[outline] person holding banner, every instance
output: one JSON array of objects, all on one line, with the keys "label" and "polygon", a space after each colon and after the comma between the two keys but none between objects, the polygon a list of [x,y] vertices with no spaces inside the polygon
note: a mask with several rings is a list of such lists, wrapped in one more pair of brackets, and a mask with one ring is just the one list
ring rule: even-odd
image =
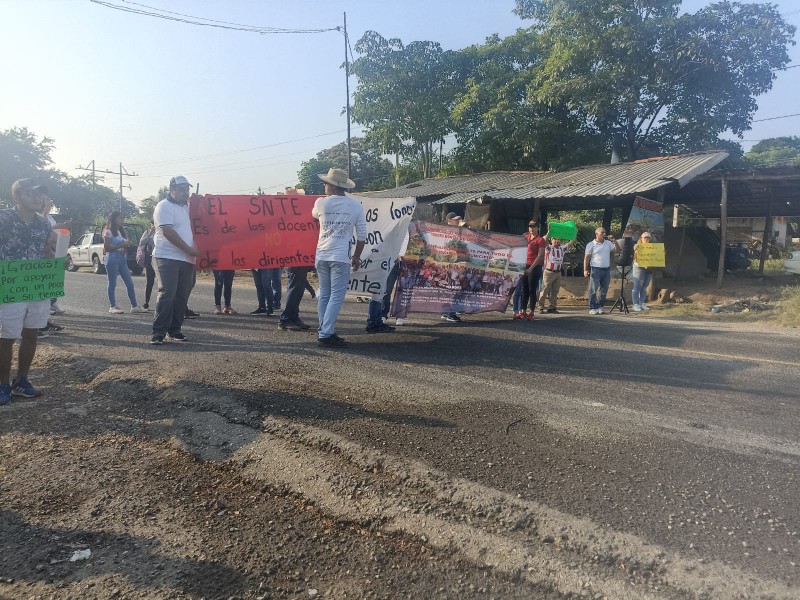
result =
[{"label": "person holding banner", "polygon": [[[41,391],[30,383],[28,375],[36,350],[39,329],[47,325],[50,309],[50,299],[0,304],[0,405],[8,404],[14,395],[29,398],[41,396]],[[36,260],[53,256],[50,240],[52,231],[48,220],[39,214],[44,206],[44,197],[47,193],[46,188],[32,179],[21,179],[14,182],[11,192],[15,208],[0,210],[0,261],[21,260]],[[11,368],[14,342],[20,339],[16,377],[11,381]]]},{"label": "person holding banner", "polygon": [[[355,271],[360,267],[360,256],[365,244],[367,232],[365,212],[360,202],[345,195],[347,190],[353,189],[356,185],[342,169],[331,168],[326,175],[317,175],[324,183],[325,192],[328,196],[317,199],[312,210],[312,216],[319,221],[319,232],[315,262],[320,286],[318,302],[318,315],[319,319],[318,342],[320,346],[341,348],[347,347],[347,343],[335,333],[335,324],[346,294],[351,268]],[[356,243],[351,258],[349,253],[354,231]]]},{"label": "person holding banner", "polygon": [[187,340],[180,330],[186,315],[188,299],[194,284],[194,274],[195,258],[201,254],[195,246],[188,203],[191,185],[183,175],[171,178],[169,195],[156,206],[154,217],[156,228],[154,253],[159,281],[159,291],[152,328],[151,344],[158,345],[163,344],[165,337],[181,342]]},{"label": "person holding banner", "polygon": [[584,259],[584,276],[588,278],[591,274],[589,293],[589,315],[600,315],[604,314],[603,308],[610,283],[611,253],[617,254],[617,247],[612,236],[606,237],[606,230],[602,227],[598,227],[595,232],[595,239],[586,245]]},{"label": "person holding banner", "polygon": [[647,311],[651,309],[645,304],[646,300],[646,291],[652,280],[654,274],[645,267],[640,267],[637,261],[637,252],[640,246],[649,244],[651,240],[651,234],[645,230],[640,236],[639,242],[634,246],[633,273],[632,310],[635,312]]},{"label": "person holding banner", "polygon": [[528,243],[526,269],[523,275],[522,302],[519,313],[515,316],[518,320],[522,319],[533,320],[538,297],[537,293],[538,283],[542,276],[542,267],[547,243],[545,239],[539,235],[539,227],[537,222],[533,219],[529,224],[529,231],[524,236]]}]

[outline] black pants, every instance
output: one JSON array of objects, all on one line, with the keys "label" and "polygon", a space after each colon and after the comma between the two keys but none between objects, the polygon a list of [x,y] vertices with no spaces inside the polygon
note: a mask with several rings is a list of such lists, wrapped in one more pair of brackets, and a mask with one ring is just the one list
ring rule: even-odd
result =
[{"label": "black pants", "polygon": [[536,306],[537,300],[538,284],[542,276],[542,265],[528,268],[523,278],[522,299],[521,310],[525,310],[529,308],[533,311]]},{"label": "black pants", "polygon": [[222,296],[224,296],[225,307],[230,307],[231,305],[232,288],[235,272],[234,270],[213,270],[215,281],[214,293],[215,305],[220,306],[221,304]]},{"label": "black pants", "polygon": [[145,261],[146,285],[145,296],[145,304],[149,304],[151,297],[155,281],[156,273],[151,263],[151,258],[147,258]]},{"label": "black pants", "polygon": [[287,289],[283,311],[280,317],[281,322],[291,321],[299,318],[299,307],[302,297],[307,285],[307,275],[311,268],[309,267],[291,267],[286,269],[287,277]]}]

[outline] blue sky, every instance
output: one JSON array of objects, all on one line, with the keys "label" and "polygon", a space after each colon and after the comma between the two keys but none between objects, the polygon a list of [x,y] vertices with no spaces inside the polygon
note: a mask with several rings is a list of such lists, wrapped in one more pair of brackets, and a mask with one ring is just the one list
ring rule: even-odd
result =
[{"label": "blue sky", "polygon": [[[73,169],[94,160],[97,168],[116,170],[120,162],[139,177],[126,178],[126,196],[135,202],[154,193],[178,172],[201,184],[202,193],[250,193],[259,186],[271,193],[295,183],[300,162],[345,139],[344,41],[340,32],[262,35],[195,26],[116,11],[85,0],[0,0],[0,35],[4,48],[0,79],[5,85],[0,97],[0,130],[19,125],[55,139],[55,166],[76,176],[82,172]],[[435,40],[448,50],[479,43],[495,33],[505,37],[526,24],[512,14],[513,0],[290,0],[263,1],[253,0],[141,0],[141,5],[223,21],[284,28],[323,29],[340,26],[345,11],[352,46],[367,29],[404,41]],[[800,74],[800,67],[780,73],[771,93],[758,99],[757,119],[796,113]],[[800,134],[800,117],[755,123],[745,140]],[[796,0],[778,2],[781,13],[795,12],[800,6]],[[708,3],[695,0],[684,2],[683,10],[694,11]],[[793,64],[800,64],[798,46],[790,49]],[[800,12],[785,17],[789,22],[800,26]],[[104,184],[116,189],[119,178],[109,176]],[[123,0],[107,0],[123,6]],[[357,81],[351,78],[351,94]]]}]

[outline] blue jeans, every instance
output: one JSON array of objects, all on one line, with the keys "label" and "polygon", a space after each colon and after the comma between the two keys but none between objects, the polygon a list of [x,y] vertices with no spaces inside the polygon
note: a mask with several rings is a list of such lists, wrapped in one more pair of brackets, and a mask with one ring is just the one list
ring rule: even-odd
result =
[{"label": "blue jeans", "polygon": [[320,287],[318,302],[318,314],[319,322],[318,337],[321,339],[329,337],[335,333],[335,324],[346,294],[350,273],[350,263],[323,260],[317,261],[316,266]]},{"label": "blue jeans", "polygon": [[152,330],[153,335],[161,335],[179,333],[185,316],[188,299],[194,284],[194,265],[181,260],[155,258],[160,286]]},{"label": "blue jeans", "polygon": [[368,310],[367,327],[379,327],[383,322],[383,303],[381,299],[376,299],[373,296],[368,305]]},{"label": "blue jeans", "polygon": [[643,305],[646,301],[646,290],[652,280],[653,276],[652,272],[648,272],[645,268],[633,266],[633,279],[632,302],[635,305]]},{"label": "blue jeans", "polygon": [[105,263],[108,280],[108,297],[111,307],[116,306],[115,297],[116,280],[119,274],[127,288],[127,293],[132,307],[137,306],[134,284],[132,278],[127,262],[127,258],[125,254],[116,251],[107,253],[105,257]]},{"label": "blue jeans", "polygon": [[308,283],[307,278],[310,267],[291,267],[287,269],[287,290],[286,299],[283,311],[279,318],[281,322],[292,321],[299,318],[299,308],[302,297]]},{"label": "blue jeans", "polygon": [[281,296],[281,269],[275,268],[273,269],[264,269],[252,270],[251,269],[256,289],[259,308],[265,308],[272,309],[280,306]]},{"label": "blue jeans", "polygon": [[610,281],[610,268],[591,267],[589,294],[589,309],[600,309],[604,306]]},{"label": "blue jeans", "polygon": [[388,318],[391,307],[391,301],[396,282],[401,271],[402,261],[396,260],[388,276],[386,284],[386,290],[383,297],[382,304],[382,316]]},{"label": "blue jeans", "polygon": [[523,275],[519,280],[515,288],[513,296],[513,311],[516,315],[521,309],[521,304],[522,292],[523,284],[525,276]]}]

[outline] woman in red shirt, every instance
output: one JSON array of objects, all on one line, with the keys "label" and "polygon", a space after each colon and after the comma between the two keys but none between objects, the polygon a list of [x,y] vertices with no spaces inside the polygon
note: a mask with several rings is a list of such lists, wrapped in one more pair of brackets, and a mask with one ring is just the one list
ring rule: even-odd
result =
[{"label": "woman in red shirt", "polygon": [[521,319],[534,320],[534,312],[537,301],[538,282],[541,278],[545,251],[547,244],[546,240],[539,235],[539,227],[537,221],[533,220],[529,222],[529,232],[523,235],[528,242],[526,269],[523,275],[522,302],[520,310],[514,318]]}]

